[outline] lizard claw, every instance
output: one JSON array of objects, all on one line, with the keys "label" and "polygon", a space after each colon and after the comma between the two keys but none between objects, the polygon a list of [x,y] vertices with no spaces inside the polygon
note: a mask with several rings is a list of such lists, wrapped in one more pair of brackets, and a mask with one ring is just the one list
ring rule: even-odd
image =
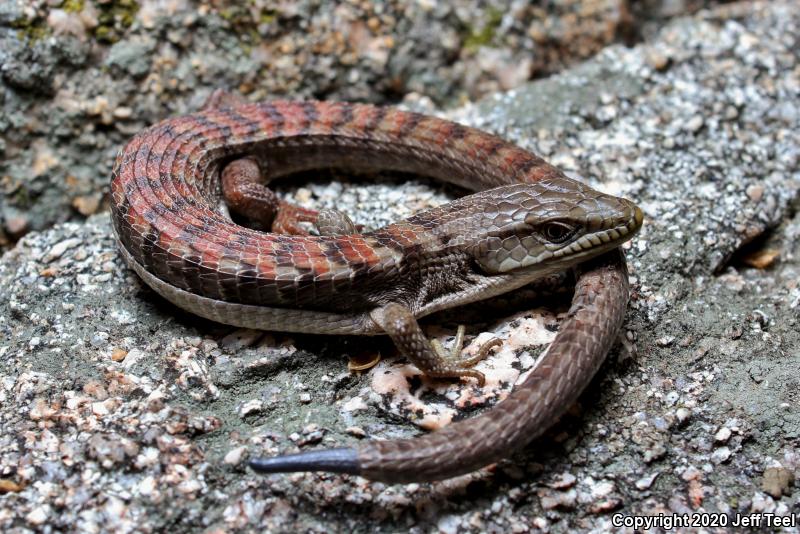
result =
[{"label": "lizard claw", "polygon": [[470,368],[486,358],[490,350],[495,347],[500,346],[503,342],[498,338],[493,338],[483,343],[475,355],[467,358],[462,358],[461,356],[464,340],[465,329],[464,325],[459,325],[454,343],[451,349],[447,351],[438,340],[431,340],[431,346],[443,365],[443,372],[451,376],[469,376],[477,379],[481,388],[485,383],[485,374]]}]

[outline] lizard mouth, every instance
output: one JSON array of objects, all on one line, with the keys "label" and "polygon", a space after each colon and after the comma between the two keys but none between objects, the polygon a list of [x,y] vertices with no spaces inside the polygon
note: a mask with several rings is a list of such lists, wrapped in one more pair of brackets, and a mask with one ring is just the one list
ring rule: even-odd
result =
[{"label": "lizard mouth", "polygon": [[609,250],[632,238],[642,225],[644,216],[642,210],[637,206],[630,204],[632,214],[622,223],[610,228],[600,230],[581,236],[569,245],[553,251],[550,257],[557,258],[567,256],[571,257],[579,256],[586,252],[591,252],[591,255]]}]

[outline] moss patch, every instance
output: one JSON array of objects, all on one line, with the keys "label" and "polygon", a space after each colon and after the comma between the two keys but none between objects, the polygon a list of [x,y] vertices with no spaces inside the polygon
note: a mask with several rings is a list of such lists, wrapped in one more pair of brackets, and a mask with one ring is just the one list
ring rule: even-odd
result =
[{"label": "moss patch", "polygon": [[84,9],[85,5],[85,0],[65,0],[61,5],[61,9],[67,12],[80,12]]},{"label": "moss patch", "polygon": [[243,2],[238,5],[231,5],[221,8],[217,12],[220,18],[226,22],[229,28],[233,29],[244,51],[249,53],[250,49],[262,40],[258,30],[259,25],[273,23],[278,17],[278,11],[269,7],[263,7],[255,6],[251,0],[250,2]]},{"label": "moss patch", "polygon": [[11,27],[17,29],[17,36],[21,41],[34,42],[42,39],[48,37],[51,33],[50,27],[46,24],[46,20],[42,17],[37,16],[29,20],[23,16],[10,22]]},{"label": "moss patch", "polygon": [[[131,26],[140,7],[138,3],[134,0],[118,0],[112,3],[104,4],[96,2],[94,4],[98,12],[98,24],[93,33],[95,39],[102,42],[111,43],[117,42],[121,37],[121,31]],[[67,0],[67,2],[80,3],[80,0]]]},{"label": "moss patch", "polygon": [[484,25],[478,28],[474,27],[467,27],[467,34],[464,38],[464,47],[471,51],[483,46],[489,45],[493,40],[496,34],[496,31],[502,21],[503,13],[501,10],[489,8],[487,11],[487,19]]}]

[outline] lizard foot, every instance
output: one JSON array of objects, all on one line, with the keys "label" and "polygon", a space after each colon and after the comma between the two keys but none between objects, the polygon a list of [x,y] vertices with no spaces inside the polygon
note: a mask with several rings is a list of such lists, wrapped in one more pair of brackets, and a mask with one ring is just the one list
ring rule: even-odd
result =
[{"label": "lizard foot", "polygon": [[472,367],[486,358],[492,348],[500,346],[503,342],[498,338],[493,338],[483,343],[475,355],[467,358],[462,358],[461,353],[463,348],[465,329],[465,325],[459,325],[454,343],[448,352],[438,340],[431,340],[431,345],[438,356],[444,361],[446,361],[455,367],[468,368]]},{"label": "lizard foot", "polygon": [[465,329],[464,325],[459,325],[454,343],[449,351],[437,340],[431,340],[431,345],[440,362],[441,371],[449,374],[439,376],[471,376],[476,378],[482,387],[485,382],[485,375],[478,371],[470,369],[475,365],[487,357],[490,350],[501,345],[502,341],[498,338],[493,338],[483,343],[476,354],[470,357],[465,358],[461,356],[464,340]]},{"label": "lizard foot", "polygon": [[461,352],[464,336],[464,326],[459,326],[454,346],[450,351],[445,350],[437,340],[429,341],[420,328],[415,317],[409,308],[399,303],[391,303],[372,312],[372,317],[387,333],[401,352],[427,376],[434,377],[471,377],[476,379],[481,387],[485,384],[485,375],[471,367],[486,357],[490,349],[502,343],[497,339],[493,339],[483,344],[476,355],[468,358],[461,358]]}]

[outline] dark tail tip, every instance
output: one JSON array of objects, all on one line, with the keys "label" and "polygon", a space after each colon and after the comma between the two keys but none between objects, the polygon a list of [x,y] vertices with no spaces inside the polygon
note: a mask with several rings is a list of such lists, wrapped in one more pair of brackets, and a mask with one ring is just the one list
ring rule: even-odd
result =
[{"label": "dark tail tip", "polygon": [[258,458],[250,460],[249,465],[254,470],[263,473],[320,471],[353,474],[360,474],[360,468],[356,450],[349,448],[340,448],[336,449],[329,449],[265,458]]}]

